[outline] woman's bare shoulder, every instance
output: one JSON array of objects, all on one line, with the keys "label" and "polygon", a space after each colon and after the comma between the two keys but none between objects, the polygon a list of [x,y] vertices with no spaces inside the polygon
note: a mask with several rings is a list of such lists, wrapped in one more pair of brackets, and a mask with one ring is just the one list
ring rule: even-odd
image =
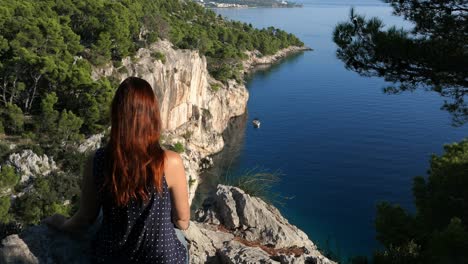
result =
[{"label": "woman's bare shoulder", "polygon": [[166,165],[175,165],[180,164],[181,161],[182,163],[182,159],[179,153],[176,152],[171,150],[166,150],[164,151],[165,155],[165,161],[169,163]]},{"label": "woman's bare shoulder", "polygon": [[169,150],[165,150],[165,160],[164,169],[166,177],[167,183],[168,181],[169,186],[171,186],[180,182],[185,181],[185,172],[182,158],[181,158],[180,154],[174,151]]}]

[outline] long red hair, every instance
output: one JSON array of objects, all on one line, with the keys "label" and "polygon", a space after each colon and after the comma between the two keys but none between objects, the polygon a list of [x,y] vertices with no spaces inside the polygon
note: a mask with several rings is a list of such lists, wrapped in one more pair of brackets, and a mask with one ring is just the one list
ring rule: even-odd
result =
[{"label": "long red hair", "polygon": [[124,206],[134,197],[142,201],[147,201],[150,195],[150,188],[155,188],[158,193],[162,193],[164,164],[165,157],[164,151],[159,143],[162,127],[158,100],[150,84],[141,78],[129,77],[122,82],[116,92],[111,105],[111,130],[110,139],[106,148],[108,164],[108,172],[105,178],[104,185],[112,194],[117,205]]}]

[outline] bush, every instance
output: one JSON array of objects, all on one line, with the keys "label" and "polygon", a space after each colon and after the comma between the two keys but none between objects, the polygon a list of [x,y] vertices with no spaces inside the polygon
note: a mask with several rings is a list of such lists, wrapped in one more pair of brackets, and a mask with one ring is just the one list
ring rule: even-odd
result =
[{"label": "bush", "polygon": [[160,61],[164,64],[166,62],[166,58],[165,54],[162,54],[164,53],[157,51],[155,51],[151,53],[151,56],[155,59]]},{"label": "bush", "polygon": [[179,142],[175,143],[172,147],[172,148],[175,152],[182,153],[186,150],[185,149],[182,143]]},{"label": "bush", "polygon": [[4,130],[8,133],[14,134],[18,134],[22,132],[23,131],[24,121],[24,116],[22,111],[20,107],[19,108],[16,104],[8,103],[7,103],[6,107],[3,113],[3,119],[5,123],[3,124],[4,128]]},{"label": "bush", "polygon": [[[60,213],[68,215],[73,213],[73,208],[76,208],[76,204],[80,193],[80,189],[79,185],[82,177],[77,177],[63,173],[54,172],[45,177],[36,178],[33,184],[33,189],[15,200],[13,207],[13,209],[15,219],[27,225],[32,224],[37,224],[42,219],[56,213]],[[63,203],[67,200],[72,201],[72,203],[67,205]]]},{"label": "bush", "polygon": [[1,142],[0,143],[0,163],[3,162],[6,157],[10,152],[10,148],[8,144]]},{"label": "bush", "polygon": [[217,83],[211,85],[211,89],[216,92],[221,88],[221,85]]},{"label": "bush", "polygon": [[20,177],[16,174],[14,167],[13,167],[9,165],[4,165],[1,167],[0,174],[0,192],[4,189],[9,188],[15,186],[18,182]]}]

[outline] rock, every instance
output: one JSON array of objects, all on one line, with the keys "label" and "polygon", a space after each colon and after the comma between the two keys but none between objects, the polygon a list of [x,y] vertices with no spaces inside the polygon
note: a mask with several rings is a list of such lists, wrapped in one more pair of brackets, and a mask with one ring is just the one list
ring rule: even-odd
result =
[{"label": "rock", "polygon": [[101,147],[101,142],[104,136],[103,132],[99,134],[96,134],[84,140],[78,147],[78,151],[81,153],[83,153],[89,151],[95,150]]},{"label": "rock", "polygon": [[[259,198],[250,196],[240,189],[232,186],[218,185],[214,196],[206,199],[202,209],[197,210],[195,214],[196,220],[185,234],[189,242],[191,255],[198,258],[190,263],[203,263],[207,262],[218,263],[305,263],[328,264],[335,263],[322,255],[314,244],[305,233],[287,221],[274,206],[268,204]],[[203,247],[199,246],[202,240]]]},{"label": "rock", "polygon": [[65,263],[76,264],[86,264],[91,263],[90,256],[90,241],[100,223],[101,217],[96,222],[88,231],[77,237],[72,237],[63,233],[54,230],[44,225],[34,226],[28,228],[18,235],[11,235],[3,239],[0,246],[0,263],[10,264],[34,264],[38,263],[57,264]]},{"label": "rock", "polygon": [[19,236],[15,234],[16,235],[11,235],[2,240],[2,247],[0,251],[0,263],[4,263],[6,264],[10,263],[27,264],[35,264],[40,262],[30,251],[28,246]]},{"label": "rock", "polygon": [[264,56],[258,50],[250,51],[246,51],[247,59],[243,61],[243,66],[246,72],[252,71],[254,67],[265,65],[270,65],[275,63],[289,56],[289,55],[305,51],[309,51],[313,49],[305,46],[291,46],[278,51],[272,55]]},{"label": "rock", "polygon": [[210,216],[199,220],[205,222],[210,222],[217,221],[209,217],[219,217],[219,222],[237,235],[250,241],[260,241],[265,245],[273,245],[277,248],[282,248],[292,246],[304,247],[316,250],[315,245],[310,241],[305,233],[289,223],[280,213],[276,208],[256,197],[252,197],[240,189],[232,186],[218,185],[214,200],[215,202],[208,205],[208,207],[203,209]]},{"label": "rock", "polygon": [[268,254],[268,253],[257,247],[247,247],[238,242],[233,241],[228,243],[228,245],[219,251],[219,255],[221,263],[238,264],[255,264],[259,263],[270,264],[280,264],[280,262],[273,260]]},{"label": "rock", "polygon": [[[300,263],[329,264],[334,263],[321,254],[304,233],[289,223],[284,219],[276,208],[267,204],[258,198],[252,197],[236,187],[218,185],[217,192],[213,195],[220,198],[208,199],[206,208],[198,210],[197,217],[201,217],[201,221],[192,221],[188,230],[183,232],[189,243],[190,263],[194,264],[209,263]],[[99,224],[99,219],[94,226],[80,237],[72,238],[41,225],[28,228],[19,235],[11,235],[2,240],[0,247],[0,263],[46,263],[50,264],[61,263],[89,263],[90,249],[90,238],[95,232]],[[227,218],[234,228],[230,229],[225,228]],[[227,213],[219,212],[227,209],[232,210]],[[252,224],[253,223],[257,226],[246,226]],[[246,222],[246,218],[253,219]]]},{"label": "rock", "polygon": [[37,176],[46,176],[51,172],[57,169],[57,167],[53,159],[44,154],[45,155],[40,156],[36,154],[31,150],[27,149],[22,151],[21,153],[14,153],[9,156],[7,163],[15,167],[17,171],[21,176],[20,182],[23,183],[29,181],[30,177]]}]

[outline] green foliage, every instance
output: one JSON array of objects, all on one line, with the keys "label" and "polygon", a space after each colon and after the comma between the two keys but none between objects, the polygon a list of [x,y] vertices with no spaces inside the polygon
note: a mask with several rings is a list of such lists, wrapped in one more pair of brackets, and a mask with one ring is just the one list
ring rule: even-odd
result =
[{"label": "green foliage", "polygon": [[9,211],[11,204],[10,197],[8,196],[2,196],[4,197],[0,197],[0,223],[6,223],[10,221],[11,219],[11,214],[10,216]]},{"label": "green foliage", "polygon": [[4,124],[3,126],[3,122],[0,118],[0,134],[1,134],[5,133]]},{"label": "green foliage", "polygon": [[221,87],[221,85],[217,83],[213,84],[210,86],[213,91],[217,92]]},{"label": "green foliage", "polygon": [[8,103],[7,102],[5,110],[4,108],[2,115],[4,122],[4,128],[7,133],[15,134],[19,134],[23,131],[24,121],[24,116],[22,110],[16,104]]},{"label": "green foliage", "polygon": [[[56,110],[54,108],[58,100],[58,96],[53,92],[44,97],[41,102],[41,112],[38,116],[38,120],[36,122],[37,129],[39,133],[43,133],[41,140],[42,145],[43,145],[50,149],[55,149],[63,146],[63,144],[76,142],[84,137],[80,132],[80,129],[83,124],[83,120],[72,112],[65,109],[60,113]],[[93,113],[99,114],[99,109],[95,109],[91,106],[83,111],[90,111],[90,107],[92,112]],[[89,119],[91,118],[85,115]]]},{"label": "green foliage", "polygon": [[109,32],[101,32],[95,44],[90,45],[94,51],[94,53],[92,57],[91,56],[91,61],[96,65],[101,65],[105,64],[110,61],[112,55],[111,50],[112,52],[112,40],[110,35]]},{"label": "green foliage", "polygon": [[42,133],[54,133],[57,125],[57,121],[59,116],[59,112],[53,108],[57,102],[58,98],[55,92],[53,92],[45,95],[41,102],[41,112],[39,118],[36,123],[39,127],[39,131]]},{"label": "green foliage", "polygon": [[71,142],[78,141],[84,137],[80,134],[80,129],[83,123],[83,120],[77,116],[71,111],[67,111],[66,109],[61,112],[60,118],[58,122],[57,135],[59,140],[67,141]]},{"label": "green foliage", "polygon": [[7,165],[3,165],[1,168],[0,173],[0,192],[5,189],[8,188],[15,186],[18,182],[19,181],[19,177],[16,173],[14,168],[11,166]]},{"label": "green foliage", "polygon": [[3,194],[8,188],[12,188],[17,184],[19,180],[19,176],[15,172],[14,167],[7,165],[2,165],[0,172],[0,223],[5,223],[11,221],[11,216],[9,212],[11,204],[10,198],[8,194],[4,195]]},{"label": "green foliage", "polygon": [[79,185],[79,177],[62,173],[57,173],[53,172],[47,177],[42,177],[36,178],[32,190],[17,198],[13,207],[14,216],[15,220],[19,221],[25,224],[36,224],[43,218],[56,213],[61,213],[66,215],[70,214],[74,204],[65,205],[65,201],[68,200],[76,203],[78,199],[77,198],[80,192]]},{"label": "green foliage", "polygon": [[444,146],[445,153],[441,156],[433,155],[431,159],[429,174],[428,178],[416,177],[413,186],[413,193],[417,210],[415,215],[410,215],[400,207],[383,203],[378,206],[376,222],[377,238],[385,246],[385,250],[374,255],[374,263],[467,263],[468,259],[468,153],[468,139],[459,143]]},{"label": "green foliage", "polygon": [[5,143],[0,141],[0,162],[4,161],[6,157],[10,152],[10,148],[8,144]]},{"label": "green foliage", "polygon": [[172,148],[175,152],[182,153],[185,151],[184,145],[180,142],[175,143],[172,147]]},{"label": "green foliage", "polygon": [[166,57],[164,53],[157,51],[155,51],[151,53],[151,55],[154,59],[159,60],[164,64],[166,61]]},{"label": "green foliage", "polygon": [[379,230],[377,235],[377,239],[385,246],[389,247],[393,245],[399,245],[407,243],[412,239],[412,234],[414,230],[414,221],[412,217],[403,209],[399,206],[393,206],[385,202],[381,203],[377,206],[377,216],[375,221],[376,229]]}]

